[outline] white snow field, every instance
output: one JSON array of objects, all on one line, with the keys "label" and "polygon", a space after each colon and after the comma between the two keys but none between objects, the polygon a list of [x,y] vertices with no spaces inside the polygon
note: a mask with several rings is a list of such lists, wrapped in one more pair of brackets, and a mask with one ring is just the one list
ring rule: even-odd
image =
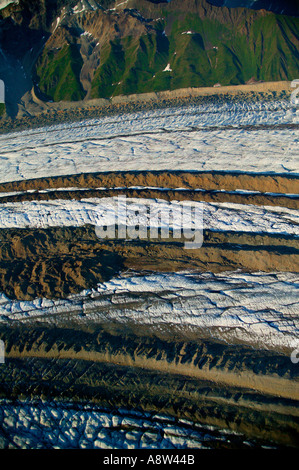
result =
[{"label": "white snow field", "polygon": [[134,170],[157,170],[236,171],[298,174],[298,139],[299,135],[298,130],[292,126],[299,118],[287,99],[273,102],[237,103],[211,104],[141,112],[117,116],[106,117],[69,124],[64,124],[12,133],[0,136],[0,182],[16,181],[41,177],[92,172]]},{"label": "white snow field", "polygon": [[[172,273],[143,275],[136,273],[123,274],[90,290],[58,300],[41,298],[31,301],[9,300],[3,293],[0,299],[0,324],[12,325],[13,322],[30,322],[36,320],[46,322],[71,320],[80,323],[94,322],[98,323],[111,321],[123,324],[145,325],[150,329],[177,328],[188,337],[189,332],[199,333],[215,339],[285,352],[299,347],[299,276],[294,273],[245,273],[236,271],[221,273]],[[137,298],[131,295],[135,293],[141,294]]]},{"label": "white snow field", "polygon": [[[59,226],[83,226],[87,224],[91,224],[96,226],[113,225],[117,223],[118,217],[126,221],[127,227],[133,227],[139,224],[146,226],[161,226],[180,229],[185,227],[191,229],[208,229],[216,231],[226,231],[224,230],[262,233],[299,235],[299,214],[297,210],[280,207],[251,205],[230,203],[217,203],[182,201],[174,201],[170,203],[164,200],[140,198],[127,198],[120,196],[105,198],[93,198],[77,200],[33,201],[16,202],[0,204],[0,228],[43,228]],[[172,210],[179,210],[182,214],[186,211],[186,217],[178,219],[172,218]],[[187,217],[188,213],[195,218]]]}]

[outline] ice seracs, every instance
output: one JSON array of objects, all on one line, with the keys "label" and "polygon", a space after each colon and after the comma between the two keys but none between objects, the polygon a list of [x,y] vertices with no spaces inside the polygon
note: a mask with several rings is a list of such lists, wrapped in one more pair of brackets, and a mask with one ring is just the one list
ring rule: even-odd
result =
[{"label": "ice seracs", "polygon": [[[27,400],[13,403],[9,400],[1,399],[0,404],[0,414],[4,436],[0,436],[0,444],[2,448],[9,444],[11,448],[18,447],[33,449],[43,448],[46,442],[47,448],[56,448],[123,449],[190,449],[209,448],[208,444],[214,441],[218,443],[236,435],[235,431],[226,430],[216,426],[196,424],[163,415],[120,408],[112,411],[91,403],[87,405],[74,404],[70,402],[59,403],[48,401]],[[128,467],[129,459],[122,462]],[[245,441],[245,436],[239,435]],[[54,429],[50,434],[49,429]],[[112,453],[104,455],[116,455]],[[9,434],[9,439],[5,437]]]}]

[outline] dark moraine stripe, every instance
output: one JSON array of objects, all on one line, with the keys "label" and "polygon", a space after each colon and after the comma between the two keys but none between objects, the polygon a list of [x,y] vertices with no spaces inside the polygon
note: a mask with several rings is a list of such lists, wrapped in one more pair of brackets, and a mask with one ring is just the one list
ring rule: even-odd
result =
[{"label": "dark moraine stripe", "polygon": [[277,445],[297,447],[299,436],[298,395],[298,367],[292,363],[287,356],[267,351],[257,350],[239,345],[228,345],[210,341],[183,342],[133,334],[120,325],[106,329],[100,327],[80,329],[72,328],[50,328],[37,324],[35,328],[22,326],[1,328],[0,337],[5,341],[7,354],[5,367],[0,368],[0,396],[12,400],[24,397],[35,399],[39,397],[53,401],[57,399],[59,403],[70,400],[74,403],[90,402],[114,410],[120,407],[131,408],[135,410],[157,412],[206,424],[214,425],[245,433],[249,437]]},{"label": "dark moraine stripe", "polygon": [[92,172],[73,175],[66,175],[0,183],[0,192],[38,190],[43,190],[51,188],[71,188],[73,187],[95,189],[96,188],[127,188],[136,186],[174,189],[178,188],[195,189],[201,189],[209,191],[216,190],[234,191],[239,190],[278,193],[282,196],[286,194],[299,194],[299,175],[293,175],[272,173],[250,173],[217,171],[213,172],[183,171],[174,171],[164,170],[162,171],[113,171],[93,173]]},{"label": "dark moraine stripe", "polygon": [[122,188],[100,189],[73,189],[69,189],[57,190],[53,189],[47,190],[36,190],[28,192],[24,191],[19,194],[3,195],[2,197],[0,192],[0,203],[13,202],[31,201],[54,200],[59,199],[68,200],[72,199],[79,200],[83,198],[100,198],[115,197],[123,195],[129,198],[135,198],[158,199],[169,201],[177,200],[182,201],[188,200],[195,201],[202,201],[220,203],[251,204],[261,206],[272,206],[285,207],[291,209],[299,209],[299,196],[295,195],[272,194],[236,191],[204,190],[162,189],[164,188]]},{"label": "dark moraine stripe", "polygon": [[172,239],[143,240],[107,239],[102,240],[97,237],[93,225],[82,227],[55,227],[44,229],[1,229],[0,234],[0,290],[10,298],[28,300],[40,297],[59,298],[94,286],[98,283],[110,279],[123,270],[132,269],[137,271],[164,272],[175,272],[183,270],[193,270],[199,272],[220,272],[239,269],[246,271],[262,271],[267,272],[278,271],[299,272],[299,239],[290,235],[269,235],[261,233],[221,232],[204,231],[204,240],[202,248],[192,249],[185,249],[184,240]]}]

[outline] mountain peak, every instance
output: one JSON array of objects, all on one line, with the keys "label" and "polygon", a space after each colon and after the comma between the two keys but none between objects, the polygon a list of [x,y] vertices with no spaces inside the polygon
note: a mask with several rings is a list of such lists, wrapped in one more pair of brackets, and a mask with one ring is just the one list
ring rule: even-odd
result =
[{"label": "mountain peak", "polygon": [[166,2],[147,0],[55,0],[21,0],[17,3],[11,3],[0,12],[0,46],[2,54],[0,58],[0,77],[7,85],[7,108],[16,111],[17,104],[34,86],[36,95],[42,100],[87,100],[91,98],[109,98],[113,96],[194,87],[212,87],[216,84],[229,85],[244,84],[254,77],[256,81],[293,80],[299,73],[297,58],[299,19],[275,14],[269,11],[211,5],[207,0],[173,0]]}]

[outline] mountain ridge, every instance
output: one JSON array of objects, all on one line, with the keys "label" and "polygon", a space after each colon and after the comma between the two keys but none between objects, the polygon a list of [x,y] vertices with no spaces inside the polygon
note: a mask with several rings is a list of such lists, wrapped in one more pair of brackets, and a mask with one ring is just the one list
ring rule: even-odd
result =
[{"label": "mountain ridge", "polygon": [[[10,4],[0,12],[0,78],[4,79],[8,89],[8,107],[10,114],[17,113],[17,102],[34,87],[36,95],[43,101],[76,101],[124,95],[172,90],[181,88],[244,84],[250,80],[267,81],[293,80],[299,74],[299,19],[273,13],[265,10],[255,10],[214,6],[205,0],[174,0],[158,3],[147,0],[129,0],[120,3],[109,0],[102,2],[91,0],[38,0],[31,2],[20,0],[18,4]],[[7,63],[18,72],[17,77],[7,76]]]}]

